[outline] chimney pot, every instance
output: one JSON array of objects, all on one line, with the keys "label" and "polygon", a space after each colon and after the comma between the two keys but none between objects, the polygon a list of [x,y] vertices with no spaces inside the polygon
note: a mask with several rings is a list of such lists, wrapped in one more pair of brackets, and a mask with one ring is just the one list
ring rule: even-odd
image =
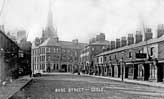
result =
[{"label": "chimney pot", "polygon": [[141,31],[136,31],[135,38],[135,43],[143,42],[142,41],[142,39],[143,35],[142,37]]},{"label": "chimney pot", "polygon": [[153,34],[152,33],[151,28],[146,28],[145,30],[144,37],[144,41],[146,41],[152,39]]},{"label": "chimney pot", "polygon": [[122,37],[121,40],[121,47],[126,46],[127,42],[126,37]]}]

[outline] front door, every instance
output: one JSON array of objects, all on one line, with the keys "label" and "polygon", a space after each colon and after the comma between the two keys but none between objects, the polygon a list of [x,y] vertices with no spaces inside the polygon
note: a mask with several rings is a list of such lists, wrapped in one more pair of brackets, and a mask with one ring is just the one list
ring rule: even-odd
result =
[{"label": "front door", "polygon": [[62,70],[65,72],[67,72],[67,65],[65,64],[62,65]]}]

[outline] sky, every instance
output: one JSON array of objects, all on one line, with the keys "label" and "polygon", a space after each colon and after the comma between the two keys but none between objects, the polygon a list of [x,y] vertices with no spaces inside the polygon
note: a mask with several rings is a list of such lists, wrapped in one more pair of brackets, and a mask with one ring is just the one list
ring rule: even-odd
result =
[{"label": "sky", "polygon": [[[53,21],[54,25],[57,29],[59,38],[60,40],[69,41],[77,38],[81,42],[88,42],[90,38],[94,37],[100,33],[105,33],[107,41],[114,40],[123,36],[127,36],[128,33],[135,33],[136,30],[143,30],[143,23],[147,27],[151,27],[155,36],[156,34],[156,29],[158,24],[164,24],[164,0],[52,0]],[[49,7],[49,0],[5,0],[5,5],[1,15],[0,16],[0,24],[5,24],[5,31],[15,32],[19,30],[26,30],[28,34],[28,40],[34,40],[34,38],[41,35],[41,31],[47,24],[47,18]],[[0,0],[0,8],[2,8],[3,0]]]}]

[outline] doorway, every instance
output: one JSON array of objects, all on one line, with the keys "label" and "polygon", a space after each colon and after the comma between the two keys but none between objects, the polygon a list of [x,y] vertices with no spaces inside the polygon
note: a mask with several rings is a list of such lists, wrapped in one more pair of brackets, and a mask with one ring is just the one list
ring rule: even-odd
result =
[{"label": "doorway", "polygon": [[65,64],[63,64],[61,68],[63,71],[63,72],[67,72],[67,65]]}]

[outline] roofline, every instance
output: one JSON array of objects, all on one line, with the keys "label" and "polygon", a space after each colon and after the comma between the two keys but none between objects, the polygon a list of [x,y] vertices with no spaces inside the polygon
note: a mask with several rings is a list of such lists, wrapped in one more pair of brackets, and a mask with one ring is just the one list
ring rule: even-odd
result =
[{"label": "roofline", "polygon": [[70,49],[83,49],[78,47],[79,48],[72,48],[59,46],[38,46],[36,47],[32,47],[32,49],[35,49],[43,47],[57,47]]},{"label": "roofline", "polygon": [[85,47],[97,45],[110,45],[108,44],[89,44],[85,45]]},{"label": "roofline", "polygon": [[156,43],[164,41],[164,37],[159,37],[161,38],[154,38],[147,41],[143,41],[136,44],[129,45],[119,48],[112,50],[100,53],[101,54],[99,54],[95,56],[100,56],[113,53],[117,52],[128,49],[139,47],[144,46],[148,44],[149,45],[155,43]]},{"label": "roofline", "polygon": [[[44,42],[38,46],[41,47],[47,47],[48,46],[50,47],[53,46],[51,47],[56,46],[63,47],[60,45],[42,45]],[[63,42],[73,43],[74,42],[68,41],[63,41],[59,40],[58,43]],[[86,43],[82,43],[78,42],[77,45],[81,45],[81,44],[85,46],[88,44]],[[47,40],[48,40],[48,39],[47,38]],[[46,41],[46,40],[45,39],[45,41]]]},{"label": "roofline", "polygon": [[110,45],[108,44],[102,44],[104,43],[100,44],[96,44],[92,43],[94,44],[88,44],[89,46],[96,45]]},{"label": "roofline", "polygon": [[19,44],[17,44],[8,37],[4,32],[0,30],[0,33],[6,37],[7,39],[13,43],[20,49],[21,48],[17,45]]}]

